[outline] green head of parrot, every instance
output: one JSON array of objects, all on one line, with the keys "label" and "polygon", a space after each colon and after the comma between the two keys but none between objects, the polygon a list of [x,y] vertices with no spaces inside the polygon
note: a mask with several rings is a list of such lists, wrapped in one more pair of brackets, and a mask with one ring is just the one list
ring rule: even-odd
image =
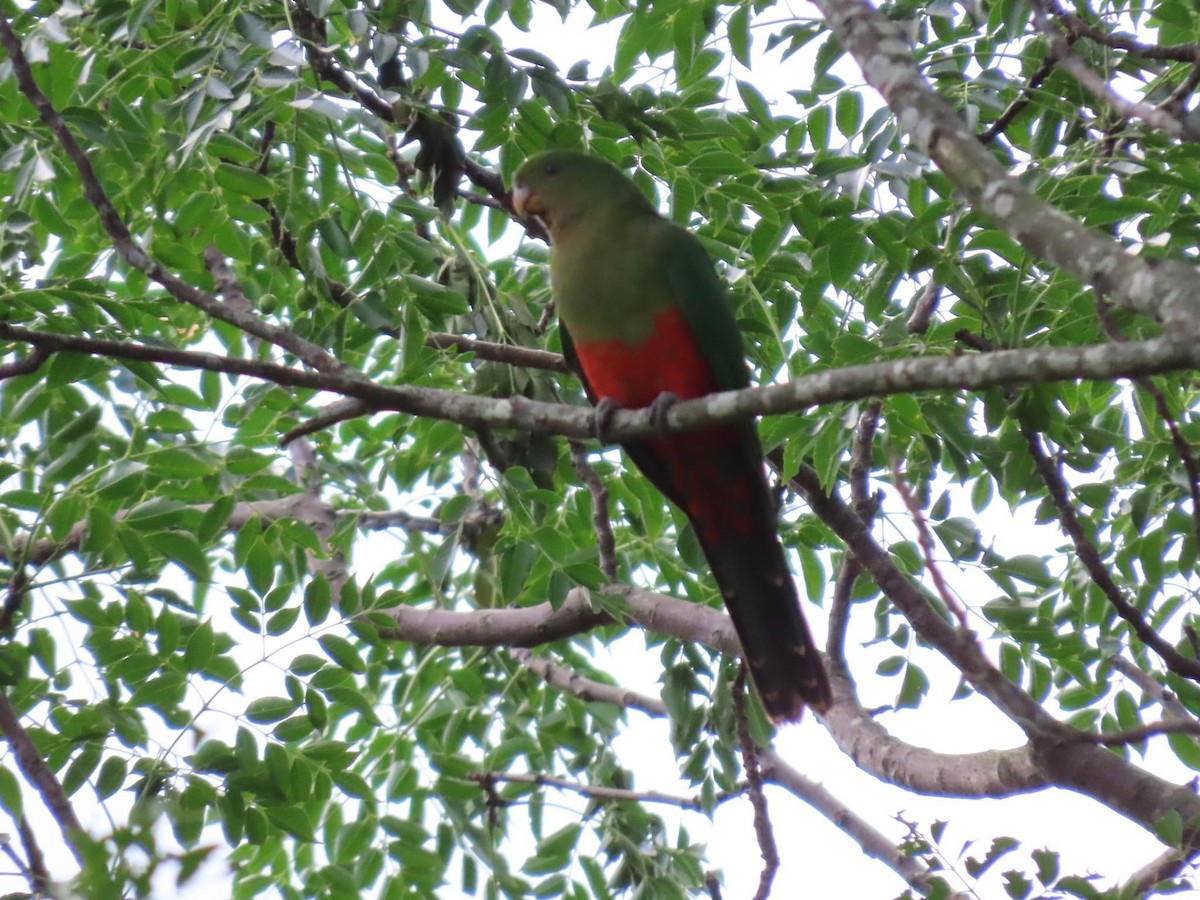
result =
[{"label": "green head of parrot", "polygon": [[553,150],[530,157],[517,171],[513,180],[512,198],[514,211],[523,219],[537,218],[544,224],[552,236],[588,210],[609,209],[630,204],[645,208],[650,205],[632,181],[618,168],[604,159],[571,150]]}]

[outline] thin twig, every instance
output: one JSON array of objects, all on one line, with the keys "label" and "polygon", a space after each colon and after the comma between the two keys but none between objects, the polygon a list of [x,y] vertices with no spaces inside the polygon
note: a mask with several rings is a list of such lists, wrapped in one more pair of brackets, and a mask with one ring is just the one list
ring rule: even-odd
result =
[{"label": "thin twig", "polygon": [[1200,735],[1200,721],[1163,720],[1149,723],[1116,732],[1099,733],[1079,732],[1079,741],[1091,741],[1106,746],[1118,746],[1139,743],[1153,736],[1171,734],[1181,734]]},{"label": "thin twig", "polygon": [[[853,808],[837,799],[826,788],[808,779],[770,747],[759,750],[759,759],[763,780],[780,786],[804,802],[834,824],[859,845],[867,856],[879,860],[893,870],[911,886],[925,894],[936,874],[927,869],[920,860],[899,850],[892,841],[860,816]],[[585,700],[611,703],[623,709],[635,709],[657,719],[668,716],[665,704],[660,700],[617,685],[606,684],[586,677],[546,657],[535,656],[528,650],[509,651],[519,663],[551,686]],[[961,900],[958,894],[950,894],[946,900]]]},{"label": "thin twig", "polygon": [[960,113],[931,83],[920,69],[906,25],[890,17],[885,10],[865,0],[812,0],[842,48],[857,62],[867,82],[880,92],[898,123],[919,151],[926,154],[973,211],[1016,240],[1030,255],[1086,285],[1106,290],[1125,308],[1154,317],[1185,334],[1195,335],[1200,327],[1200,299],[1195,268],[1183,258],[1150,258],[1124,246],[1115,238],[1084,227],[1075,219],[1037,194],[1035,187],[1016,177],[967,124]]},{"label": "thin twig", "polygon": [[1053,461],[1046,453],[1039,435],[1022,423],[1020,428],[1037,471],[1046,485],[1063,531],[1072,542],[1078,557],[1094,583],[1100,589],[1121,618],[1125,620],[1138,638],[1160,656],[1171,670],[1183,677],[1200,682],[1200,660],[1183,656],[1151,627],[1113,579],[1111,572],[1104,564],[1096,545],[1089,539],[1071,501],[1067,484]]},{"label": "thin twig", "polygon": [[1168,97],[1157,106],[1172,116],[1185,117],[1188,113],[1186,106],[1187,99],[1200,83],[1200,59],[1193,66],[1184,80],[1172,90]]},{"label": "thin twig", "polygon": [[570,456],[574,469],[587,489],[592,502],[592,519],[596,537],[600,570],[608,581],[616,581],[618,576],[615,539],[609,512],[609,492],[588,461],[586,448],[582,442],[572,440],[568,442]]},{"label": "thin twig", "polygon": [[472,353],[476,358],[489,361],[499,362],[521,367],[563,373],[570,372],[562,355],[548,351],[511,344],[506,344],[482,340],[464,335],[433,332],[426,335],[425,345],[438,350],[451,350],[461,353]]},{"label": "thin twig", "polygon": [[1193,716],[1176,696],[1148,673],[1143,671],[1131,662],[1122,657],[1113,655],[1107,659],[1108,663],[1140,687],[1142,691],[1161,706],[1165,718],[1169,720],[1196,721]]},{"label": "thin twig", "polygon": [[[980,141],[985,144],[989,143],[1006,130],[1012,122],[1032,101],[1034,93],[1042,84],[1053,69],[1056,59],[1053,54],[1048,54],[1032,74],[1018,97],[1013,100],[979,137]],[[1069,36],[1067,40],[1069,45],[1074,39]]]},{"label": "thin twig", "polygon": [[[874,438],[882,408],[882,400],[872,400],[860,415],[851,446],[849,469],[849,484],[856,511],[867,528],[871,527],[878,505],[870,490],[870,476],[873,460]],[[863,568],[853,553],[844,553],[836,580],[830,610],[826,645],[827,663],[849,680],[850,675],[844,651],[853,587]]]},{"label": "thin twig", "polygon": [[[1188,488],[1192,506],[1193,527],[1198,546],[1200,546],[1200,467],[1189,443],[1182,434],[1177,417],[1170,407],[1164,394],[1149,377],[1133,379],[1134,383],[1148,394],[1153,400],[1157,413],[1167,428],[1174,448],[1187,474]],[[1124,343],[1128,340],[1117,324],[1112,314],[1111,304],[1101,295],[1097,307],[1099,319],[1109,337],[1116,342]],[[1200,74],[1200,65],[1196,70]]]},{"label": "thin twig", "polygon": [[[494,784],[500,782],[546,787],[552,787],[574,792],[592,799],[613,802],[648,802],[668,805],[688,810],[701,811],[706,809],[700,796],[688,797],[666,794],[655,790],[641,791],[597,785],[590,785],[555,776],[538,773],[521,773],[486,771],[467,776],[477,782]],[[718,804],[741,795],[741,791],[720,793],[715,797]]]},{"label": "thin twig", "polygon": [[[318,76],[334,85],[384,122],[394,126],[399,126],[394,109],[385,99],[360,83],[344,70],[325,49],[326,44],[324,21],[313,15],[303,4],[293,4],[298,36],[304,44],[310,65]],[[465,156],[461,161],[466,175],[473,184],[482,188],[498,202],[499,208],[513,214],[511,197],[500,175]]]},{"label": "thin twig", "polygon": [[926,568],[929,572],[939,596],[946,608],[952,612],[964,631],[970,630],[965,609],[953,594],[934,558],[935,545],[933,536],[922,510],[908,487],[904,474],[898,461],[892,468],[894,486],[909,512],[917,529],[919,546],[921,547]]},{"label": "thin twig", "polygon": [[22,815],[17,818],[17,829],[25,854],[27,862],[27,867],[32,889],[35,895],[47,892],[51,885],[51,878],[47,868],[44,855],[39,845],[37,838],[26,816]]},{"label": "thin twig", "polygon": [[290,330],[267,322],[251,313],[235,310],[212,295],[184,281],[155,260],[137,243],[101,185],[92,164],[65,121],[36,83],[28,59],[5,14],[0,11],[0,46],[6,51],[20,90],[35,108],[44,124],[49,128],[75,167],[86,198],[95,210],[115,250],[126,263],[164,288],[171,296],[239,329],[289,351],[313,369],[340,374],[350,380],[366,381],[365,376],[345,365],[316,344],[301,338]]},{"label": "thin twig", "polygon": [[1146,44],[1124,35],[1097,27],[1062,7],[1058,0],[1038,0],[1037,5],[1060,21],[1072,37],[1084,37],[1092,41],[1114,49],[1122,50],[1147,59],[1178,61],[1200,63],[1200,43],[1185,43],[1169,45]]},{"label": "thin twig", "polygon": [[[14,848],[9,835],[5,834],[0,834],[0,852],[10,860],[22,877],[32,883],[33,879],[32,875],[25,863],[17,853]],[[30,895],[21,894],[16,896],[23,898]],[[13,897],[14,895],[6,894],[5,898]]]},{"label": "thin twig", "polygon": [[36,789],[59,826],[65,843],[80,864],[84,864],[84,857],[76,842],[78,838],[84,836],[85,832],[62,786],[48,766],[42,754],[20,722],[17,712],[6,694],[0,692],[0,731],[14,752],[20,769],[27,782]]},{"label": "thin twig", "polygon": [[[786,474],[790,484],[804,496],[813,512],[844,542],[883,592],[912,625],[921,638],[941,653],[964,674],[973,686],[1032,736],[1056,732],[1066,727],[1053,718],[1037,701],[1006,677],[985,655],[976,636],[965,629],[955,627],[906,574],[901,572],[888,552],[877,543],[855,511],[845,503],[836,491],[826,491],[818,474],[810,465],[800,465],[795,472]],[[769,454],[772,465],[779,465],[780,458]]]},{"label": "thin twig", "polygon": [[754,828],[764,865],[761,872],[757,891],[754,896],[755,900],[766,900],[779,867],[780,861],[767,805],[759,763],[758,747],[750,737],[745,706],[745,699],[747,692],[747,666],[743,660],[739,666],[732,688],[734,714],[748,786],[748,794],[754,813]]},{"label": "thin twig", "polygon": [[1045,12],[1035,10],[1034,19],[1039,29],[1049,42],[1052,54],[1061,68],[1068,72],[1078,83],[1120,116],[1139,120],[1173,137],[1191,141],[1200,140],[1200,130],[1186,119],[1172,115],[1164,109],[1128,99],[1119,94],[1105,78],[1090,68],[1073,50],[1063,34]]},{"label": "thin twig", "polygon": [[51,356],[51,352],[43,348],[35,346],[26,356],[5,364],[0,364],[0,381],[11,378],[33,373]]}]

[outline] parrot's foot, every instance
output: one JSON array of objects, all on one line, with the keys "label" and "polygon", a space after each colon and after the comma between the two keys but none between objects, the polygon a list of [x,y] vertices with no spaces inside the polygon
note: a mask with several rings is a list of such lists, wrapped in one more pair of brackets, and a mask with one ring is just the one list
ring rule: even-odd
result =
[{"label": "parrot's foot", "polygon": [[611,444],[608,434],[608,430],[612,422],[613,415],[622,408],[618,402],[608,397],[603,397],[596,403],[594,411],[594,422],[593,426],[596,439],[603,445]]},{"label": "parrot's foot", "polygon": [[[593,428],[596,439],[602,444],[607,445],[613,442],[608,433],[614,414],[624,408],[617,401],[605,396],[597,402],[594,409]],[[648,407],[652,427],[663,437],[667,436],[666,417],[669,411],[680,399],[677,395],[665,390],[657,396]]]},{"label": "parrot's foot", "polygon": [[669,411],[680,399],[677,395],[668,391],[664,391],[658,395],[649,407],[651,423],[657,432],[662,436],[667,436],[666,417]]}]

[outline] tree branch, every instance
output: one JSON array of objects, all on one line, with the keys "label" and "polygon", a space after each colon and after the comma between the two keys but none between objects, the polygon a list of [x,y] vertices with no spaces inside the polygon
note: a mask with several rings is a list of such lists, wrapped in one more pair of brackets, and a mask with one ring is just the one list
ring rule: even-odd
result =
[{"label": "tree branch", "polygon": [[612,621],[606,612],[593,608],[587,591],[577,589],[571,591],[557,610],[548,602],[529,607],[481,610],[458,611],[402,606],[393,608],[387,613],[395,622],[395,627],[379,629],[380,638],[441,646],[528,647],[571,637]]},{"label": "tree branch", "polygon": [[[1058,721],[989,662],[971,634],[953,628],[931,608],[925,598],[894,565],[886,552],[879,548],[856,514],[834,494],[825,494],[816,473],[805,466],[791,480],[808,498],[812,510],[847,544],[886,595],[894,602],[923,640],[947,657],[963,674],[967,681],[1021,727],[1030,739],[1030,755],[1041,776],[1057,785],[1086,794],[1152,830],[1163,814],[1178,813],[1185,823],[1200,819],[1200,799],[1187,787],[1176,785],[1132,765],[1100,745],[1079,743],[1074,729]],[[1188,830],[1184,837],[1187,847],[1200,846],[1200,834]],[[839,702],[836,684],[834,711]]]},{"label": "tree branch", "polygon": [[0,381],[10,378],[26,375],[37,371],[41,366],[52,354],[44,348],[35,346],[25,357],[13,361],[9,363],[0,365]]},{"label": "tree branch", "polygon": [[[833,673],[835,705],[820,719],[838,744],[860,767],[883,780],[926,795],[1002,797],[1047,786],[1046,778],[1037,770],[1029,747],[968,754],[944,754],[911,745],[892,736],[860,706],[849,683]],[[529,647],[570,636],[566,629],[592,627],[587,621],[586,591],[574,590],[556,612],[547,602],[527,609],[452,611],[407,608],[396,628],[380,632],[386,638],[422,644]],[[722,611],[666,595],[650,593],[620,586],[607,588],[627,601],[626,615],[631,624],[682,640],[698,642],[731,656],[741,654],[729,617]],[[557,688],[588,699],[640,710],[654,717],[667,714],[661,701],[595,682],[556,680],[561,667],[522,648],[512,652],[521,664]]]},{"label": "tree branch", "polygon": [[1188,120],[1179,118],[1161,108],[1123,98],[1099,73],[1094,71],[1074,53],[1068,41],[1045,12],[1035,11],[1034,16],[1039,29],[1049,42],[1052,56],[1063,70],[1067,72],[1085,89],[1123,118],[1140,119],[1150,126],[1175,138],[1191,141],[1200,140],[1200,128],[1190,124]]},{"label": "tree branch", "polygon": [[1175,877],[1186,867],[1192,864],[1200,854],[1200,851],[1185,853],[1172,848],[1140,869],[1123,885],[1116,889],[1115,897],[1147,897],[1156,885]]},{"label": "tree branch", "polygon": [[59,826],[65,843],[80,865],[85,861],[77,842],[81,838],[85,838],[86,834],[65,792],[26,730],[21,724],[18,713],[5,693],[0,692],[0,731],[13,750],[21,771],[28,783],[36,789]]},{"label": "tree branch", "polygon": [[[758,751],[763,780],[780,786],[817,811],[859,844],[868,857],[877,859],[894,871],[912,887],[923,893],[930,892],[933,874],[917,859],[898,850],[895,844],[822,786],[810,780],[787,762],[773,748],[761,747]],[[625,709],[636,709],[652,717],[665,718],[668,713],[663,701],[617,686],[598,682],[542,657],[535,657],[527,650],[519,649],[512,653],[519,662],[549,685],[572,694],[586,701],[608,702]],[[956,893],[950,897],[961,900]]]},{"label": "tree branch", "polygon": [[[672,405],[660,422],[652,420],[650,409],[615,411],[605,433],[615,443],[667,433],[678,433],[755,416],[789,413],[816,405],[926,390],[951,389],[977,391],[994,387],[1086,379],[1114,379],[1200,368],[1200,343],[1179,335],[1124,343],[993,351],[988,353],[906,358],[805,374],[783,384],[717,393]],[[375,412],[389,410],[458,422],[471,428],[511,428],[583,439],[595,439],[595,409],[533,400],[522,397],[490,398],[419,386],[376,384],[353,370],[313,372],[252,360],[124,342],[35,331],[0,321],[0,338],[41,346],[49,350],[160,362],[181,367],[248,375],[286,386],[333,392],[362,401]]]},{"label": "tree branch", "polygon": [[[869,530],[877,512],[878,500],[870,493],[870,478],[873,462],[874,440],[882,408],[882,402],[876,398],[870,402],[860,415],[852,441],[848,471],[850,488],[856,511]],[[826,653],[829,665],[854,684],[845,658],[844,647],[854,584],[863,569],[853,553],[845,553],[841,562],[830,607],[826,646]],[[771,463],[778,468],[782,467],[782,455]]]},{"label": "tree branch", "polygon": [[96,211],[103,227],[119,256],[130,266],[164,288],[171,296],[239,329],[287,350],[313,369],[338,374],[348,379],[366,380],[364,376],[341,362],[316,345],[299,337],[288,329],[266,322],[250,311],[238,310],[179,278],[147,254],[135,240],[101,185],[90,161],[62,117],[36,83],[29,63],[6,15],[0,11],[0,45],[8,55],[21,93],[28,99],[76,168],[86,198]]},{"label": "tree branch", "polygon": [[1057,0],[1036,0],[1038,5],[1061,21],[1071,37],[1082,37],[1111,48],[1125,51],[1147,59],[1164,60],[1200,63],[1200,44],[1194,43],[1167,45],[1147,44],[1126,36],[1097,27],[1063,8]]},{"label": "tree branch", "polygon": [[30,881],[30,887],[35,895],[49,892],[51,885],[51,878],[45,862],[45,857],[40,847],[36,836],[26,816],[22,815],[17,819],[17,828],[27,861],[27,868]]},{"label": "tree branch", "polygon": [[1108,658],[1107,662],[1115,669],[1123,674],[1140,687],[1145,693],[1162,707],[1165,718],[1173,720],[1195,721],[1195,719],[1179,699],[1153,677],[1122,657],[1114,655]]},{"label": "tree branch", "polygon": [[569,447],[571,460],[577,474],[583,482],[590,496],[593,510],[592,518],[596,537],[600,571],[610,581],[616,581],[618,573],[614,535],[609,515],[609,492],[587,460],[586,450],[583,444],[577,441],[569,441]]},{"label": "tree branch", "polygon": [[1111,605],[1139,639],[1158,654],[1173,672],[1191,680],[1200,681],[1200,660],[1184,656],[1152,627],[1116,583],[1095,545],[1086,533],[1070,500],[1069,489],[1059,470],[1046,453],[1038,434],[1021,423],[1020,427],[1036,469],[1046,486],[1057,513],[1063,533],[1071,540],[1078,558],[1094,583],[1103,593]]},{"label": "tree branch", "polygon": [[[981,143],[987,144],[1004,132],[1021,111],[1025,109],[1032,101],[1033,94],[1042,84],[1053,70],[1056,60],[1052,54],[1046,56],[1035,71],[1030,76],[1027,83],[1018,97],[1013,100],[979,137]],[[1073,38],[1067,38],[1069,44]]]},{"label": "tree branch", "polygon": [[[610,802],[646,802],[663,804],[694,811],[702,811],[704,807],[700,797],[685,797],[666,794],[658,791],[639,791],[599,785],[590,785],[555,776],[538,773],[512,773],[489,771],[470,774],[468,777],[478,782],[502,782],[540,787],[552,787],[573,792],[592,799]],[[740,796],[741,792],[722,792],[715,797],[718,804]]]},{"label": "tree branch", "polygon": [[935,546],[933,537],[926,518],[908,486],[905,476],[898,463],[893,468],[893,483],[896,490],[909,513],[917,530],[919,545],[922,551],[925,567],[933,581],[938,594],[946,608],[953,613],[961,629],[967,630],[969,626],[966,610],[953,594],[934,557]]},{"label": "tree branch", "polygon": [[732,689],[734,716],[748,787],[747,791],[753,811],[754,828],[763,864],[754,900],[765,900],[769,897],[772,883],[780,865],[780,859],[763,789],[763,780],[759,763],[759,748],[751,738],[745,710],[745,698],[747,694],[747,665],[741,662]]},{"label": "tree branch", "polygon": [[855,58],[868,82],[880,92],[900,124],[920,150],[928,155],[969,203],[1025,248],[1032,255],[1111,296],[1128,309],[1159,319],[1193,336],[1200,330],[1200,287],[1194,267],[1178,260],[1151,259],[1131,253],[1118,240],[1087,228],[1038,197],[1031,187],[1010,176],[949,104],[932,87],[915,64],[911,45],[901,26],[863,0],[814,0],[843,47]]},{"label": "tree branch", "polygon": [[1098,734],[1080,732],[1080,739],[1093,741],[1104,746],[1118,746],[1139,743],[1153,736],[1179,733],[1200,736],[1200,721],[1165,720],[1163,721],[1147,723],[1136,727],[1116,732],[1102,732]]}]

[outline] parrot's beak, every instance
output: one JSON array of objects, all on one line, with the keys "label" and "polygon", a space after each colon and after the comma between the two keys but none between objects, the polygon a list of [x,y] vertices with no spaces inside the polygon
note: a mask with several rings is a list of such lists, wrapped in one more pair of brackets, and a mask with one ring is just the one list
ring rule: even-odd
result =
[{"label": "parrot's beak", "polygon": [[525,210],[530,194],[529,188],[525,185],[519,183],[514,185],[511,194],[513,208],[519,217],[524,218],[526,214]]},{"label": "parrot's beak", "polygon": [[516,183],[512,191],[512,204],[515,211],[521,219],[526,220],[539,214],[540,210],[533,192],[528,185],[521,183]]}]

